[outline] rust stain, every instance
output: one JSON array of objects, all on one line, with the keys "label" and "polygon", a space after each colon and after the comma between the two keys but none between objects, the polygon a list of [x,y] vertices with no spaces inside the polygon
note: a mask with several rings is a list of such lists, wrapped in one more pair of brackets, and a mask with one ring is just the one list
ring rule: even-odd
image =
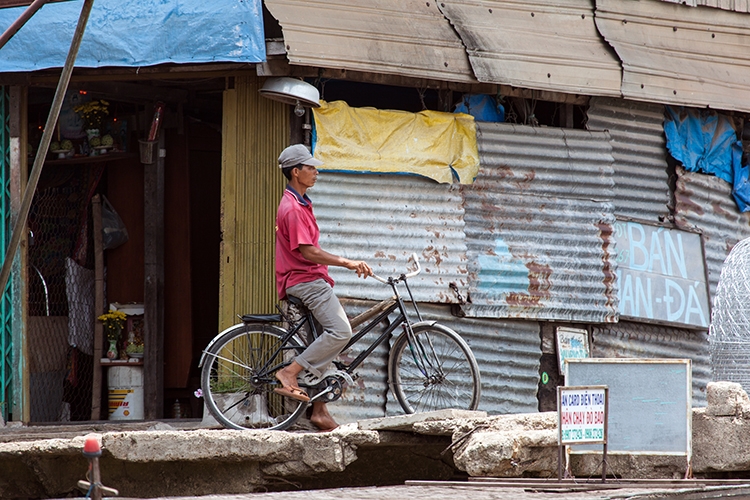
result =
[{"label": "rust stain", "polygon": [[376,251],[374,255],[375,258],[385,258],[386,256],[385,252],[381,251]]},{"label": "rust stain", "polygon": [[704,215],[704,211],[702,207],[698,204],[692,201],[690,197],[686,195],[682,192],[677,192],[679,193],[675,193],[676,205],[676,212],[688,212],[692,211],[699,215]]},{"label": "rust stain", "polygon": [[734,215],[725,209],[719,201],[713,201],[711,205],[714,213],[717,215],[721,215],[726,217],[728,219]]},{"label": "rust stain", "polygon": [[516,292],[511,293],[506,296],[506,301],[510,306],[531,307],[540,307],[540,302],[544,299],[548,299],[551,295],[550,290],[552,283],[550,278],[552,273],[552,268],[547,265],[540,264],[532,260],[528,260],[525,264],[528,270],[528,275],[529,283],[528,294],[524,293]]},{"label": "rust stain", "polygon": [[422,255],[425,261],[429,261],[432,258],[435,262],[437,267],[439,267],[442,261],[442,257],[438,249],[432,246],[428,246],[422,253]]},{"label": "rust stain", "polygon": [[617,298],[614,292],[614,286],[616,277],[610,256],[610,248],[612,240],[613,230],[613,226],[604,222],[600,222],[597,224],[602,242],[602,249],[603,253],[602,262],[603,281],[605,288],[606,309],[613,312],[605,315],[605,322],[613,322],[617,321],[618,317],[616,313],[616,308]]}]

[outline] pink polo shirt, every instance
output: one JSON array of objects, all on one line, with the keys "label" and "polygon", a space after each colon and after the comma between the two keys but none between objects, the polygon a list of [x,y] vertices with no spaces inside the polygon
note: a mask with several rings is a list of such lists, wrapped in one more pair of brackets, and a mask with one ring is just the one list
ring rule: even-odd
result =
[{"label": "pink polo shirt", "polygon": [[299,249],[300,245],[312,245],[319,248],[319,240],[320,232],[313,212],[311,200],[305,195],[301,196],[292,188],[287,185],[278,208],[276,220],[276,244],[275,248],[276,266],[276,282],[279,299],[286,299],[286,289],[292,286],[322,278],[333,287],[334,281],[328,274],[328,266],[314,263],[304,258]]}]

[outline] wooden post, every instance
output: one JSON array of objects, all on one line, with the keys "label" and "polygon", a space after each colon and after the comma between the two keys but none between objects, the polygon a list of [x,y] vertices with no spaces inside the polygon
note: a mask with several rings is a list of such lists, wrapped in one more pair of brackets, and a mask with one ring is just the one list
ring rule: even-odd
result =
[{"label": "wooden post", "polygon": [[[101,197],[97,193],[92,199],[92,204],[95,274],[95,296],[94,301],[95,313],[97,317],[106,312],[104,300],[104,263],[102,235],[102,220]],[[102,381],[103,377],[101,359],[103,352],[103,324],[96,320],[94,330],[93,367],[92,399],[91,420],[98,420],[102,419],[101,403],[102,399]]]},{"label": "wooden post", "polygon": [[164,132],[158,135],[158,153],[152,164],[144,164],[144,334],[144,417],[148,420],[159,419],[164,417],[163,404],[164,360],[163,348],[164,342],[164,191],[165,184],[164,169],[164,158],[161,153],[165,146]]},{"label": "wooden post", "polygon": [[[30,375],[28,359],[27,324],[28,326],[27,309],[27,232],[21,235],[19,244],[20,250],[14,259],[12,266],[13,311],[12,326],[12,355],[15,360],[12,375],[13,400],[9,402],[8,411],[13,420],[28,423],[30,419]],[[27,157],[27,121],[28,87],[11,86],[9,96],[10,166],[10,183],[9,181],[11,223],[16,226],[29,173]]]}]

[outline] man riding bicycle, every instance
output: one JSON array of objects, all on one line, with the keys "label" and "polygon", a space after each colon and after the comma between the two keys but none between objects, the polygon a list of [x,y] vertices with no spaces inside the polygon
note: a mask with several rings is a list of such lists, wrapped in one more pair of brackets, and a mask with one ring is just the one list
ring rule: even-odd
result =
[{"label": "man riding bicycle", "polygon": [[[278,158],[279,166],[284,176],[289,180],[278,208],[276,222],[276,281],[279,298],[285,300],[289,295],[299,298],[323,327],[323,333],[286,367],[275,374],[282,386],[274,391],[284,396],[306,402],[311,398],[298,386],[297,377],[302,370],[306,370],[316,377],[321,377],[331,363],[346,345],[352,336],[352,330],[342,306],[333,291],[334,280],[328,275],[328,265],[339,266],[355,271],[359,277],[366,278],[374,273],[366,262],[352,260],[332,254],[321,249],[318,242],[320,234],[316,219],[313,213],[312,202],[305,192],[316,183],[321,161],[313,157],[303,144],[295,144],[284,149]],[[328,411],[325,402],[314,401],[311,422],[322,431],[334,430],[338,425]]]}]

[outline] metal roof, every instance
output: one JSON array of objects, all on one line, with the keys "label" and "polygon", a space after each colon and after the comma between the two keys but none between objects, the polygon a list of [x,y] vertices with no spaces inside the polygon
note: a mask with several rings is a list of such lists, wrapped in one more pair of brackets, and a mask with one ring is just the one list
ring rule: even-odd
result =
[{"label": "metal roof", "polygon": [[623,64],[622,93],[624,97],[644,101],[699,107],[707,107],[750,112],[750,90],[748,68],[750,64],[750,18],[744,15],[719,9],[695,8],[659,1],[596,0],[596,25],[605,38],[615,49]]},{"label": "metal roof", "polygon": [[433,1],[371,0],[328,0],[320,1],[298,0],[266,0],[265,5],[282,27],[287,54],[290,63],[315,67],[332,68],[470,83],[476,83],[463,43]]},{"label": "metal roof", "polygon": [[745,13],[750,12],[750,0],[661,0],[666,2],[675,3],[686,5],[693,7],[700,6],[710,7],[737,12]]},{"label": "metal roof", "polygon": [[553,2],[542,0],[508,1],[494,0],[452,0],[439,2],[440,9],[455,27],[467,48],[472,67],[479,81],[559,92],[615,96],[620,96],[621,68],[619,60],[597,31],[594,21],[593,2],[580,0],[557,0]]}]

